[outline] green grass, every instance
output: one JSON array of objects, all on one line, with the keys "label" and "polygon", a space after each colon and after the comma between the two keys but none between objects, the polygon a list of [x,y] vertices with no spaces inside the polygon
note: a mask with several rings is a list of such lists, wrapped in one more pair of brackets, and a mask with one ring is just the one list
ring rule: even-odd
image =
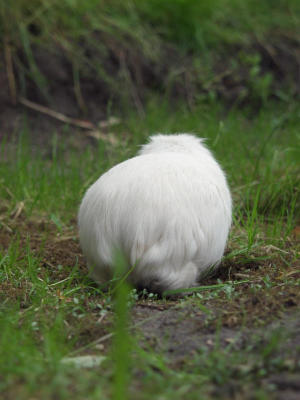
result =
[{"label": "green grass", "polygon": [[[248,100],[259,104],[274,95],[285,101],[297,93],[293,78],[293,69],[281,64],[282,52],[288,57],[287,63],[297,65],[296,49],[290,43],[299,43],[300,8],[298,0],[259,1],[219,0],[204,1],[192,0],[141,0],[82,1],[74,0],[53,1],[47,0],[15,0],[12,5],[2,1],[0,8],[0,45],[6,52],[6,58],[1,68],[8,68],[16,82],[17,94],[30,95],[30,82],[38,89],[41,101],[51,103],[51,88],[54,81],[66,80],[61,74],[69,76],[69,86],[74,86],[74,94],[81,112],[87,111],[81,82],[92,81],[110,103],[121,105],[126,108],[133,103],[140,111],[148,90],[169,94],[175,92],[177,97],[188,99],[191,104],[216,96],[229,100],[223,92],[224,76],[231,81],[229,88],[236,85],[240,90],[230,101],[241,102]],[[12,60],[13,68],[10,67],[9,56]],[[45,55],[51,62],[45,62]],[[68,65],[67,70],[61,65]]]},{"label": "green grass", "polygon": [[[228,113],[215,105],[198,107],[192,112],[185,106],[175,110],[163,103],[159,107],[153,102],[147,106],[145,119],[131,113],[113,132],[118,142],[114,145],[100,140],[79,150],[69,146],[68,139],[54,135],[50,151],[41,152],[33,148],[28,129],[21,132],[15,144],[7,140],[1,144],[0,163],[0,205],[2,212],[0,222],[0,238],[9,237],[9,243],[0,250],[0,392],[3,399],[53,398],[96,399],[115,398],[148,399],[160,393],[160,399],[181,399],[187,393],[191,399],[206,398],[226,398],[228,387],[247,398],[248,393],[259,399],[267,398],[272,387],[265,387],[262,380],[282,371],[294,373],[299,367],[288,350],[283,353],[280,348],[290,334],[289,327],[281,329],[281,336],[274,327],[264,339],[257,329],[272,317],[263,304],[250,315],[246,303],[239,303],[243,296],[275,301],[298,289],[299,281],[286,273],[294,273],[299,248],[292,235],[299,216],[299,171],[299,105],[291,104],[287,107],[271,104],[255,116],[246,111],[233,110]],[[87,278],[82,261],[66,264],[57,257],[53,262],[47,246],[53,244],[52,252],[65,236],[70,236],[68,243],[77,243],[75,218],[80,201],[87,187],[102,173],[114,164],[134,155],[150,133],[157,132],[193,132],[205,138],[226,172],[234,197],[234,221],[224,265],[228,267],[229,275],[201,288],[192,296],[175,301],[155,298],[151,293],[141,299],[123,284],[104,293]],[[203,313],[206,317],[203,333],[211,332],[212,347],[203,342],[197,351],[179,364],[173,364],[168,352],[158,351],[151,343],[144,340],[140,330],[149,320],[155,322],[155,315],[136,321],[130,319],[130,309],[141,302],[177,309],[178,318],[186,318],[180,313],[192,307],[194,313]],[[247,347],[224,346],[222,337],[227,308],[236,319],[232,340],[247,333]],[[61,363],[61,359],[86,354],[105,355],[106,359],[97,368],[83,369]],[[230,269],[235,270],[238,265],[237,271],[248,277],[230,279]],[[62,244],[62,254],[71,251]],[[277,312],[285,307],[282,300]],[[32,247],[36,236],[39,244]],[[20,215],[15,215],[22,204]]]},{"label": "green grass", "polygon": [[[11,213],[19,202],[24,201],[26,213],[30,215],[36,210],[47,213],[57,225],[73,216],[86,189],[102,173],[116,163],[134,155],[138,151],[138,146],[146,141],[148,136],[156,132],[166,133],[173,132],[194,132],[201,137],[207,138],[206,143],[213,151],[227,173],[235,204],[235,218],[249,233],[249,245],[252,244],[251,232],[256,229],[260,220],[281,229],[286,229],[285,236],[290,232],[296,217],[299,179],[297,164],[299,157],[299,106],[295,103],[288,107],[278,106],[265,108],[255,117],[247,116],[247,111],[233,110],[226,115],[223,110],[213,106],[200,107],[191,112],[184,106],[174,111],[166,104],[161,104],[159,109],[153,104],[149,105],[145,118],[138,118],[134,115],[126,117],[121,125],[115,128],[116,145],[100,141],[92,147],[87,145],[83,151],[69,150],[69,144],[65,143],[63,137],[54,136],[51,149],[45,161],[45,154],[32,149],[25,132],[20,135],[17,146],[9,146],[4,142],[1,147],[2,157],[8,160],[0,165],[1,179],[0,183],[1,197],[9,202],[9,209]],[[118,139],[124,131],[126,139]]]}]

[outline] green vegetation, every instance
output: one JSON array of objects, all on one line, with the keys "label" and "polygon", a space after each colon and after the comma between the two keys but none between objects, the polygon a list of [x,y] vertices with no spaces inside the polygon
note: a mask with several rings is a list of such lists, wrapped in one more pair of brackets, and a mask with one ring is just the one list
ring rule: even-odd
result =
[{"label": "green vegetation", "polygon": [[[99,140],[97,146],[87,146],[84,151],[69,147],[69,143],[62,137],[53,136],[52,145],[46,160],[43,152],[34,150],[26,137],[26,132],[20,133],[18,146],[10,146],[5,141],[2,143],[1,158],[7,161],[0,164],[2,198],[9,200],[10,213],[21,200],[26,203],[26,212],[29,217],[36,210],[47,212],[55,224],[60,226],[61,222],[73,217],[80,200],[88,186],[107,169],[136,153],[140,144],[145,143],[149,135],[158,132],[164,133],[175,132],[194,132],[207,139],[207,145],[213,150],[226,172],[233,192],[237,220],[249,231],[258,227],[257,222],[280,224],[281,229],[287,229],[284,238],[289,234],[295,220],[296,203],[299,180],[297,165],[299,158],[299,139],[298,135],[299,109],[297,104],[290,104],[289,107],[265,108],[254,118],[248,113],[234,110],[225,116],[221,108],[214,106],[203,106],[191,112],[185,105],[175,112],[166,104],[160,104],[159,109],[154,102],[148,106],[145,118],[139,118],[133,114],[127,116],[126,120],[114,129],[115,144]],[[127,145],[124,150],[124,140]],[[280,237],[283,232],[277,233]]]},{"label": "green vegetation", "polygon": [[[26,98],[70,116],[86,118],[95,123],[95,131],[80,131],[67,125],[51,133],[33,124],[35,114],[17,114],[17,124],[0,126],[0,400],[56,399],[179,399],[254,399],[285,398],[285,387],[298,392],[290,382],[299,374],[299,256],[299,138],[300,107],[296,100],[298,94],[300,2],[296,0],[230,0],[199,1],[195,0],[86,0],[17,0],[0,2],[0,48],[5,56],[0,59],[0,80],[4,85],[0,106]],[[205,138],[226,172],[234,200],[234,220],[222,267],[187,296],[162,298],[145,290],[140,293],[128,287],[123,275],[123,259],[116,257],[117,277],[104,289],[89,279],[78,241],[76,214],[84,192],[105,170],[135,154],[142,143],[154,132],[192,132]],[[118,114],[121,123],[100,129],[96,124],[101,118],[108,118]],[[65,108],[58,102],[64,93]],[[93,115],[91,104],[101,111]],[[72,114],[68,107],[76,99]]]},{"label": "green vegetation", "polygon": [[[6,55],[3,66],[7,68],[10,78],[11,96],[18,94],[25,96],[37,87],[41,102],[50,102],[56,85],[68,84],[72,89],[78,105],[82,112],[87,112],[88,95],[101,91],[100,99],[128,108],[128,103],[133,104],[141,111],[145,99],[155,91],[172,98],[184,98],[191,106],[206,99],[218,97],[231,104],[250,102],[257,104],[265,103],[271,96],[286,101],[299,93],[297,87],[297,67],[299,63],[297,48],[299,44],[300,6],[297,0],[258,1],[218,0],[203,1],[193,0],[132,0],[88,1],[68,0],[61,1],[43,0],[28,1],[16,0],[13,7],[7,2],[2,2],[0,8],[0,30],[4,51]],[[87,81],[93,85],[94,92],[86,88]]]}]

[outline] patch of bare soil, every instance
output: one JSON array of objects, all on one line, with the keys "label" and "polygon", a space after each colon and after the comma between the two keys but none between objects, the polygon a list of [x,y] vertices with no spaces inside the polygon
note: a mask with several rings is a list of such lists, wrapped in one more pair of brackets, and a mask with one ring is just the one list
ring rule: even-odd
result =
[{"label": "patch of bare soil", "polygon": [[[83,256],[81,252],[76,232],[67,230],[63,233],[59,233],[54,223],[45,219],[27,220],[21,216],[16,220],[12,221],[8,226],[3,226],[0,230],[0,248],[7,250],[11,244],[15,241],[19,244],[19,259],[24,258],[28,248],[38,257],[41,268],[41,275],[46,274],[54,281],[58,281],[67,278],[72,270],[75,266],[81,271],[83,275],[87,275],[87,269],[85,265]],[[3,296],[4,293],[10,297],[18,298],[22,291],[22,287],[15,287],[10,283],[5,282],[0,285],[0,291]]]},{"label": "patch of bare soil", "polygon": [[[19,219],[17,222],[10,224],[11,233],[4,229],[0,230],[0,243],[1,247],[6,248],[11,243],[13,239],[18,239],[20,246],[24,251],[27,246],[37,255],[42,254],[41,262],[45,267],[45,268],[61,266],[71,267],[78,264],[79,268],[85,268],[82,254],[80,248],[77,235],[73,230],[66,230],[62,233],[58,232],[57,228],[53,222],[41,219],[39,220],[33,220]],[[58,276],[55,272],[55,278],[62,278],[66,276]]]},{"label": "patch of bare soil", "polygon": [[[267,388],[275,400],[291,400],[298,399],[300,395],[300,370],[299,366],[300,352],[300,310],[299,306],[291,310],[286,310],[281,313],[280,317],[268,323],[265,319],[263,327],[237,325],[233,327],[229,327],[221,323],[213,328],[210,324],[210,315],[220,314],[220,309],[207,304],[206,312],[200,311],[196,304],[185,307],[176,306],[158,306],[154,304],[140,304],[134,308],[134,322],[144,321],[138,329],[141,344],[146,349],[155,349],[157,353],[166,355],[171,368],[178,369],[185,368],[190,365],[193,370],[199,362],[206,362],[201,357],[208,357],[215,352],[225,354],[226,358],[233,357],[233,364],[227,367],[232,368],[231,377],[225,385],[212,385],[209,390],[210,395],[214,398],[252,399],[258,388]],[[281,336],[280,343],[267,356],[263,356],[266,350],[271,346],[275,336]],[[233,355],[245,352],[245,358],[241,364],[234,365],[235,360]],[[247,383],[241,379],[241,373],[247,374]],[[229,304],[224,303],[223,310],[227,308]]]},{"label": "patch of bare soil", "polygon": [[[278,353],[274,354],[274,358],[279,355],[285,359],[286,370],[281,372],[276,372],[264,379],[263,384],[275,386],[276,394],[275,398],[279,400],[295,400],[300,398],[300,372],[299,368],[300,350],[300,314],[298,308],[298,312],[291,316],[287,316],[280,321],[272,324],[277,328],[282,329],[290,333],[289,337],[282,343]],[[290,370],[292,365],[297,366],[293,371]]]},{"label": "patch of bare soil", "polygon": [[[9,92],[8,82],[6,71],[0,68],[0,144],[5,140],[5,146],[14,146],[19,142],[19,138],[26,131],[26,137],[31,145],[33,154],[42,154],[46,159],[51,157],[54,132],[57,135],[58,139],[63,138],[65,144],[68,149],[81,149],[95,143],[93,136],[93,131],[80,128],[79,126],[64,123],[58,119],[45,114],[25,106],[19,102],[13,105]],[[97,97],[92,97],[91,106],[93,110],[90,112],[88,117],[81,115],[72,92],[72,83],[63,86],[59,80],[54,83],[56,89],[53,93],[53,104],[47,104],[49,112],[53,111],[74,119],[78,118],[82,121],[93,122],[97,125],[101,121],[105,120],[105,107],[103,107],[103,100],[99,105]],[[37,105],[45,105],[45,102],[36,95],[36,90],[33,88],[29,90],[29,98],[37,103]],[[5,157],[5,151],[1,154]],[[0,65],[2,60],[0,54]]]},{"label": "patch of bare soil", "polygon": [[[189,356],[203,345],[214,346],[217,339],[221,341],[221,346],[225,346],[233,343],[241,345],[249,332],[255,332],[260,329],[257,324],[242,324],[230,326],[222,318],[222,311],[226,313],[226,308],[230,308],[230,305],[223,303],[223,310],[209,303],[205,303],[205,311],[201,311],[197,304],[183,305],[185,306],[168,304],[168,307],[158,307],[154,304],[146,304],[140,303],[135,306],[133,314],[134,316],[134,321],[145,321],[141,326],[140,330],[148,341],[158,349],[166,351],[172,359],[179,359]],[[279,321],[284,321],[286,317],[293,318],[293,314],[299,312],[299,307],[295,307],[294,310],[281,310]],[[221,327],[220,336],[216,337],[216,333]],[[217,316],[217,324],[212,324],[212,320],[215,321]],[[269,320],[264,320],[264,327]],[[269,322],[269,327],[271,327],[273,322]],[[251,309],[247,312],[251,315]]]}]

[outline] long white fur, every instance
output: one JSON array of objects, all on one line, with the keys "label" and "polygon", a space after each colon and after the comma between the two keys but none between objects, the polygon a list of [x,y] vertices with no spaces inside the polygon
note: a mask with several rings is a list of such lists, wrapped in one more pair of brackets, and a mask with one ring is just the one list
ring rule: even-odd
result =
[{"label": "long white fur", "polygon": [[212,154],[205,146],[202,139],[189,134],[158,135],[151,136],[148,144],[143,145],[137,156],[115,166],[105,173],[87,190],[79,210],[79,232],[81,247],[87,259],[91,274],[97,281],[102,283],[112,277],[115,251],[119,249],[126,258],[129,268],[135,266],[128,277],[134,285],[158,292],[173,289],[188,288],[196,285],[203,272],[209,268],[218,265],[223,255],[231,222],[231,197],[224,173]]}]

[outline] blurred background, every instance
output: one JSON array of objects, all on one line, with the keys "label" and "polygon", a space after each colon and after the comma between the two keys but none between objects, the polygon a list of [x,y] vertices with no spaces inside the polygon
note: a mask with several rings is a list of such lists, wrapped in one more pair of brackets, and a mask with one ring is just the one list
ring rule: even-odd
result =
[{"label": "blurred background", "polygon": [[[192,109],[202,103],[222,102],[226,108],[247,107],[256,112],[270,100],[287,103],[300,94],[300,52],[299,48],[300,4],[299,0],[202,0],[38,0],[15,0],[14,2],[2,1],[0,7],[0,86],[0,124],[3,130],[16,129],[17,118],[29,105],[24,103],[23,98],[75,118],[85,118],[95,123],[113,113],[125,114],[134,110],[143,118],[148,101],[160,104],[165,101],[173,106],[184,103]],[[37,129],[52,129],[53,125],[49,124],[39,122]],[[38,118],[35,112],[28,118]]]}]

